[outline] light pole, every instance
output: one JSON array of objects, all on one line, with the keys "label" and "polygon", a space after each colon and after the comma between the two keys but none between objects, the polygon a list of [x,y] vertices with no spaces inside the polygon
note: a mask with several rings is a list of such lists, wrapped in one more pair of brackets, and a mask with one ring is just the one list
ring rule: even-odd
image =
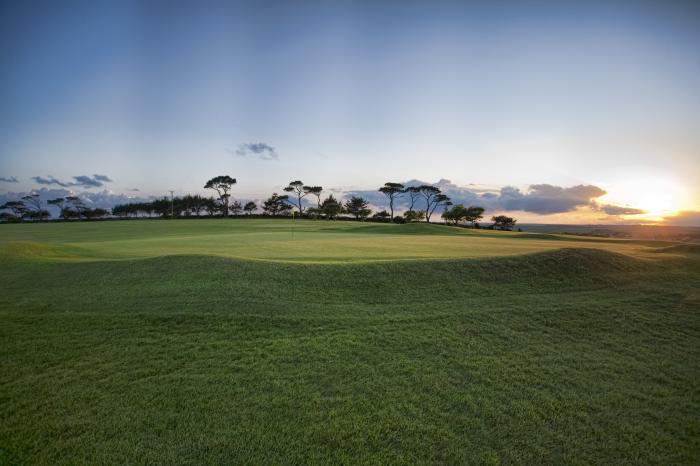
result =
[{"label": "light pole", "polygon": [[171,219],[174,218],[174,191],[172,190],[170,190],[171,198]]}]

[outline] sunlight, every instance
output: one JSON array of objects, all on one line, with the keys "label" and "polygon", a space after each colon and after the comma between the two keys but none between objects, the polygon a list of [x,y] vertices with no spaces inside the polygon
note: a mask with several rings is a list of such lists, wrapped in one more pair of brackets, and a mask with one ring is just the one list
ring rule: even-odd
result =
[{"label": "sunlight", "polygon": [[684,192],[683,187],[673,179],[666,177],[639,177],[618,183],[607,189],[608,194],[602,197],[603,201],[645,210],[644,214],[623,216],[627,218],[645,219],[655,221],[660,220],[665,216],[673,215],[683,208]]}]

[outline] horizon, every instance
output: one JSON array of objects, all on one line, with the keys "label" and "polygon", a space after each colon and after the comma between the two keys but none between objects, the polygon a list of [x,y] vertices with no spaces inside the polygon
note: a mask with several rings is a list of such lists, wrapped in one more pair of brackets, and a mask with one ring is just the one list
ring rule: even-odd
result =
[{"label": "horizon", "polygon": [[60,5],[42,1],[0,6],[0,64],[0,201],[5,202],[35,191],[48,197],[63,192],[77,193],[102,208],[132,199],[206,193],[204,182],[215,175],[229,175],[239,180],[232,193],[235,199],[260,201],[295,180],[325,187],[325,195],[366,197],[375,209],[386,208],[377,189],[386,182],[425,183],[441,187],[456,203],[483,205],[490,215],[508,214],[522,223],[561,224],[648,224],[700,226],[700,91],[696,81],[700,71],[700,4],[681,1],[607,2],[504,2],[490,5],[448,2],[335,2],[326,6],[315,2],[198,2],[78,1]]}]

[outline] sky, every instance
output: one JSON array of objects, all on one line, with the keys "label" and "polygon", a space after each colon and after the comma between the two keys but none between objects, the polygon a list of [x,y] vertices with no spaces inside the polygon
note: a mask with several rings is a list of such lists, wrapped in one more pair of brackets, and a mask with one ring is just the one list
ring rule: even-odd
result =
[{"label": "sky", "polygon": [[214,175],[227,174],[238,179],[232,195],[241,199],[262,199],[294,179],[321,186],[336,196],[366,195],[378,209],[386,206],[375,190],[387,181],[437,184],[457,202],[485,205],[488,214],[508,213],[523,221],[547,223],[660,223],[700,225],[700,1],[428,1],[177,1],[40,1],[0,2],[0,201],[39,189],[45,197],[70,191],[103,204],[167,194],[204,193],[203,184]]}]

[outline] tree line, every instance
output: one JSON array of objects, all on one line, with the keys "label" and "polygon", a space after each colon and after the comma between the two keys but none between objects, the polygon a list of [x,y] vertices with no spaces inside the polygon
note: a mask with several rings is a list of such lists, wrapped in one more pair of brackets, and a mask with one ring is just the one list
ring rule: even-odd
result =
[{"label": "tree line", "polygon": [[[323,186],[307,185],[299,180],[292,181],[283,189],[286,194],[274,193],[259,206],[251,200],[244,204],[231,198],[232,187],[237,183],[236,179],[224,174],[208,180],[203,188],[215,191],[216,196],[187,195],[169,198],[165,197],[147,202],[126,203],[114,206],[110,212],[100,208],[88,208],[78,196],[70,196],[49,200],[48,204],[59,208],[61,219],[94,219],[112,216],[123,218],[136,217],[180,217],[257,215],[256,211],[261,211],[261,215],[273,217],[295,215],[310,218],[336,219],[342,216],[362,220],[386,221],[399,223],[424,221],[428,224],[438,208],[443,207],[441,216],[445,223],[456,225],[467,224],[474,228],[479,228],[485,209],[479,206],[453,205],[452,200],[437,187],[431,185],[405,186],[401,183],[387,182],[377,190],[387,197],[389,211],[372,212],[366,199],[355,195],[343,203],[331,195],[322,200]],[[6,221],[37,220],[48,220],[51,214],[42,204],[38,194],[30,194],[17,201],[10,201],[0,206],[0,210],[9,211],[0,214],[0,219]],[[489,227],[508,231],[515,226],[517,219],[503,215],[491,217],[493,224]],[[393,215],[398,200],[406,200],[409,208],[400,216]],[[303,200],[309,196],[316,201],[305,207]]]},{"label": "tree line", "polygon": [[[33,193],[23,197],[18,201],[9,201],[0,206],[0,210],[4,210],[0,215],[0,220],[7,222],[14,222],[24,220],[32,220],[37,221],[48,220],[51,215],[49,211],[44,206],[38,193]],[[84,201],[77,196],[67,196],[48,200],[46,204],[58,207],[59,211],[59,218],[64,219],[96,219],[106,217],[110,215],[110,211],[100,208],[91,208],[84,203]]]}]

